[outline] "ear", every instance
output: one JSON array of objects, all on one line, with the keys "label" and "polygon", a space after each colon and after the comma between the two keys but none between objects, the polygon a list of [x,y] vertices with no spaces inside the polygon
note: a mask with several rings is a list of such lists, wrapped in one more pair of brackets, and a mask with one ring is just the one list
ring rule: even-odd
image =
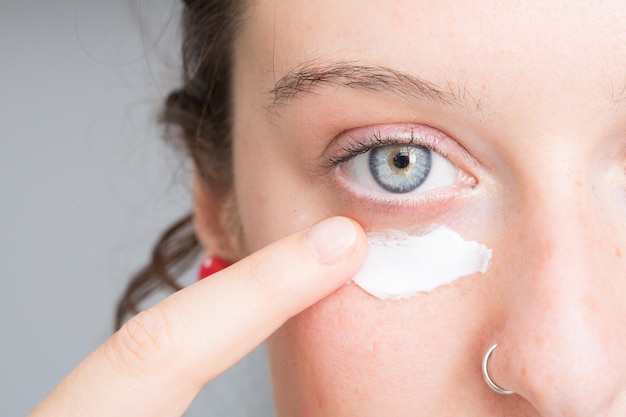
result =
[{"label": "ear", "polygon": [[207,255],[218,256],[232,262],[239,260],[242,256],[241,237],[241,229],[233,191],[218,196],[208,190],[196,173],[193,180],[194,208],[193,221],[196,234]]}]

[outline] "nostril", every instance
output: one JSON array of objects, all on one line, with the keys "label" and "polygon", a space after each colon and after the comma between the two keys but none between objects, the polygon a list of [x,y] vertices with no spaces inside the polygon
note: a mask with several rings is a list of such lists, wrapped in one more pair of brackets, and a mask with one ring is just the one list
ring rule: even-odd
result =
[{"label": "nostril", "polygon": [[[499,374],[506,374],[507,388],[523,398],[535,408],[540,416],[596,417],[608,416],[617,392],[624,390],[615,378],[615,368],[608,357],[598,344],[587,340],[582,343],[564,344],[550,344],[515,350],[515,354],[499,357],[498,364],[504,360],[506,364],[498,365]],[[552,346],[560,346],[560,350],[547,350]]]}]

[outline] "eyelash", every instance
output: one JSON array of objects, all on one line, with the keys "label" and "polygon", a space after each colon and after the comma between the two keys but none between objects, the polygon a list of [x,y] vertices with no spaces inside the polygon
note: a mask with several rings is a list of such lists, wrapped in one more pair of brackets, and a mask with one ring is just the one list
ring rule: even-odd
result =
[{"label": "eyelash", "polygon": [[341,146],[341,153],[337,155],[329,155],[327,168],[331,169],[360,155],[368,152],[373,149],[379,148],[387,145],[404,144],[421,146],[439,154],[445,158],[449,157],[448,153],[438,147],[438,140],[432,136],[428,135],[417,138],[412,130],[408,140],[404,140],[400,137],[388,136],[383,136],[380,131],[371,135],[364,141],[361,141],[352,136],[346,145]]}]

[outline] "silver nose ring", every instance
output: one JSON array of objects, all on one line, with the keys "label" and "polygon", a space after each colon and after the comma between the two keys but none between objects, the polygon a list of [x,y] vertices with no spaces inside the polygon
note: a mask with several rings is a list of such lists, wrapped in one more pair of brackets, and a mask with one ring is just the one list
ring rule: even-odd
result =
[{"label": "silver nose ring", "polygon": [[503,388],[496,384],[491,378],[489,374],[488,367],[488,362],[491,355],[497,346],[497,343],[488,349],[483,359],[482,364],[482,371],[485,381],[490,388],[496,392],[500,394],[507,395],[513,394],[514,392]]}]

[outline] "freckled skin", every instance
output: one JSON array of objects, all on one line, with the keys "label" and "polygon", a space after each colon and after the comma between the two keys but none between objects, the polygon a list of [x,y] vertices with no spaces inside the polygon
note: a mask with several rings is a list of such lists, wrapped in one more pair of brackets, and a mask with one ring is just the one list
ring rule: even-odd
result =
[{"label": "freckled skin", "polygon": [[[251,251],[334,213],[354,217],[366,228],[420,229],[440,223],[493,249],[492,263],[487,274],[467,277],[430,293],[399,301],[379,301],[350,284],[288,322],[269,340],[269,350],[278,416],[354,417],[395,416],[620,417],[626,415],[626,265],[619,249],[626,244],[626,204],[620,199],[626,188],[623,172],[626,110],[612,86],[623,85],[626,65],[626,2],[541,1],[519,2],[473,1],[405,1],[379,2],[303,0],[280,2],[260,0],[253,3],[236,44],[234,74],[234,145],[236,198],[247,248]],[[441,131],[470,156],[449,156],[476,179],[476,186],[463,186],[433,203],[397,202],[381,207],[348,191],[335,173],[321,174],[317,168],[333,140],[353,128],[398,123],[425,124]],[[275,81],[304,62],[319,58],[387,66],[421,78],[444,89],[450,84],[465,106],[439,106],[386,94],[341,87],[322,88],[294,99],[271,115],[266,112],[267,96]],[[505,397],[490,390],[482,379],[480,364],[487,347],[499,343],[489,363],[494,381],[517,394]]]}]

